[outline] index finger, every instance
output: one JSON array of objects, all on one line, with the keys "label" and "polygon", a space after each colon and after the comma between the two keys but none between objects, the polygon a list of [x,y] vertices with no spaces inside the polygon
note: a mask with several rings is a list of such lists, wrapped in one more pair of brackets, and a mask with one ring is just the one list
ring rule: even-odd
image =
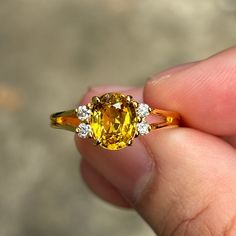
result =
[{"label": "index finger", "polygon": [[175,72],[168,75],[161,76],[156,76],[147,82],[144,91],[144,101],[154,107],[178,111],[182,115],[184,123],[188,126],[217,135],[224,135],[228,136],[236,134],[236,59],[236,47],[228,50],[195,64],[187,69]]}]

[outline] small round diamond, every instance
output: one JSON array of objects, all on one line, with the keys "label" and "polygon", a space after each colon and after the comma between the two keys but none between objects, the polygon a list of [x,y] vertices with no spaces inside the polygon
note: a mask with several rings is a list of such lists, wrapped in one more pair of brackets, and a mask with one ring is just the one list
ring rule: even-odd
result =
[{"label": "small round diamond", "polygon": [[137,109],[137,115],[143,118],[149,115],[150,111],[149,112],[150,107],[146,104],[143,103],[139,104],[139,105]]},{"label": "small round diamond", "polygon": [[137,129],[140,135],[144,135],[149,133],[150,131],[150,126],[147,122],[143,121],[143,122],[137,124]]},{"label": "small round diamond", "polygon": [[91,113],[91,110],[89,109],[84,105],[83,106],[79,106],[77,110],[77,117],[82,121],[86,120],[90,117]]},{"label": "small round diamond", "polygon": [[78,136],[81,138],[87,138],[88,136],[91,132],[91,128],[89,124],[82,123],[78,126],[77,130]]}]

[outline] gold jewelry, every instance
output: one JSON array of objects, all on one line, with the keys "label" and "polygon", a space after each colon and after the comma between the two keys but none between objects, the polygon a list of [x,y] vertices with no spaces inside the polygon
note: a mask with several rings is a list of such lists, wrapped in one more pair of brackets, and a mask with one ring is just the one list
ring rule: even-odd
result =
[{"label": "gold jewelry", "polygon": [[[119,93],[107,93],[99,97],[95,95],[92,99],[92,102],[86,105],[82,105],[75,109],[51,114],[51,127],[56,128],[63,129],[75,132],[81,138],[92,138],[97,145],[110,150],[118,150],[127,146],[131,145],[135,137],[148,134],[152,130],[153,130],[169,126],[178,126],[180,121],[180,115],[176,112],[167,111],[158,109],[152,109],[146,104],[137,102],[129,95],[126,96]],[[150,115],[156,115],[161,118],[161,122],[151,123],[149,124],[145,119]]]}]

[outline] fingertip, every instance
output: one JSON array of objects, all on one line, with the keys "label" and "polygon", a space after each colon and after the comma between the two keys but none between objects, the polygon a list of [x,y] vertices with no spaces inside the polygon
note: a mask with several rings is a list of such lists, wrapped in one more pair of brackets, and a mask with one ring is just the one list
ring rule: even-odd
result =
[{"label": "fingertip", "polygon": [[169,78],[171,74],[176,74],[174,73],[180,72],[190,67],[195,65],[201,61],[196,61],[194,62],[190,62],[174,66],[175,67],[171,67],[165,70],[155,74],[149,77],[147,83],[154,84],[154,85],[160,81],[160,80],[164,79]]},{"label": "fingertip", "polygon": [[[228,144],[219,138],[190,128],[163,129],[151,133],[144,137],[145,145],[149,151],[149,154],[156,160],[156,170],[151,182],[136,206],[138,210],[159,235],[170,235],[182,222],[186,222],[186,219],[194,219],[194,222],[198,220],[198,213],[206,209],[206,206],[210,206],[211,210],[208,219],[209,224],[211,227],[215,226],[215,220],[210,215],[214,216],[217,210],[222,208],[213,207],[212,201],[218,204],[218,201],[222,200],[227,202],[234,194],[232,191],[232,183],[235,184],[235,150]],[[218,224],[215,232],[221,228],[223,224]],[[231,193],[230,198],[228,193]],[[225,219],[222,216],[221,220]]]},{"label": "fingertip", "polygon": [[235,106],[236,108],[236,63],[235,58],[236,54],[236,50],[235,48],[227,50],[207,59],[177,71],[161,78],[157,77],[152,80],[147,82],[144,88],[144,101],[154,107],[181,112],[182,117],[185,125],[210,133],[217,135],[225,135],[231,136],[236,134],[236,127],[235,123],[236,111]]},{"label": "fingertip", "polygon": [[94,192],[98,197],[107,202],[115,206],[129,209],[132,208],[130,204],[125,200],[117,189],[100,174],[84,159],[82,159],[80,163],[80,172],[82,177],[86,184],[92,192]]}]

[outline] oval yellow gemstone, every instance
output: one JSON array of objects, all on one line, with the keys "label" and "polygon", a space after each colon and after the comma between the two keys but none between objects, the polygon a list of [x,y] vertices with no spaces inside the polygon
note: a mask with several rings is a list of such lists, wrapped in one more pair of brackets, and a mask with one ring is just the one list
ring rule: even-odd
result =
[{"label": "oval yellow gemstone", "polygon": [[135,108],[132,102],[127,101],[125,96],[121,94],[117,93],[108,93],[100,97],[100,102],[93,105],[91,119],[90,123],[92,130],[94,139],[100,142],[101,146],[107,149],[113,150],[117,150],[126,147],[129,143],[134,137],[136,129],[136,113]]}]

